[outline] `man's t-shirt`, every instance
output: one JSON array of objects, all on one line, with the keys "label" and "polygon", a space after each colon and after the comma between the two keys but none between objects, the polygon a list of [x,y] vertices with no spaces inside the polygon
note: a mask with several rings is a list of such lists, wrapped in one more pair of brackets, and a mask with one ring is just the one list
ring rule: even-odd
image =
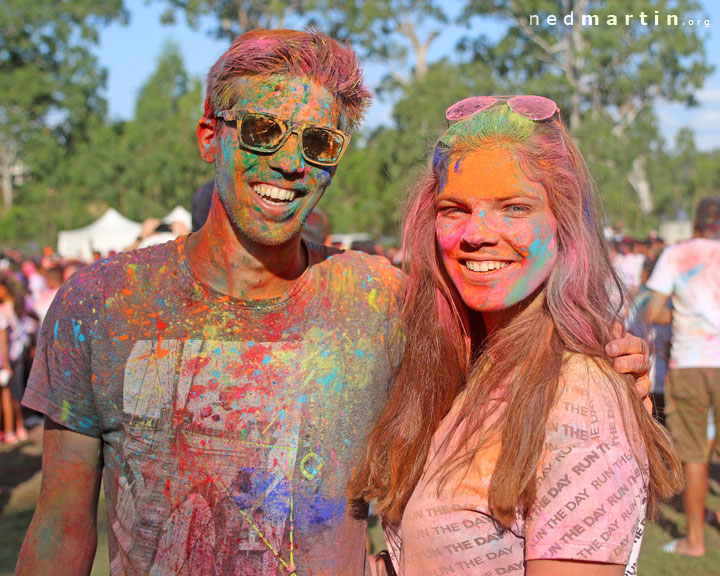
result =
[{"label": "man's t-shirt", "polygon": [[524,574],[525,561],[535,559],[550,559],[627,564],[626,575],[637,574],[636,564],[643,532],[648,480],[646,455],[631,414],[621,415],[627,401],[619,399],[604,373],[590,361],[580,356],[571,356],[563,368],[559,396],[549,416],[543,455],[540,462],[535,503],[527,518],[518,513],[512,526],[506,531],[496,524],[488,504],[488,488],[500,451],[499,442],[495,442],[475,457],[469,469],[454,472],[442,487],[436,472],[447,454],[455,454],[463,448],[459,446],[460,426],[444,448],[443,441],[451,431],[463,399],[460,395],[434,435],[423,475],[405,509],[399,533],[388,527],[386,536],[402,575],[454,574],[468,576],[487,576],[505,574]]},{"label": "man's t-shirt", "polygon": [[720,240],[696,238],[667,248],[663,251],[647,283],[648,288],[665,295],[672,295],[673,309],[673,331],[670,364],[671,368],[720,367]]},{"label": "man's t-shirt", "polygon": [[291,292],[279,299],[244,302],[214,291],[199,281],[190,268],[183,240],[123,254],[78,271],[60,291],[44,323],[25,404],[72,430],[103,439],[104,484],[108,505],[109,543],[112,575],[285,575],[294,564],[298,575],[363,574],[365,553],[365,522],[345,515],[345,487],[364,440],[385,401],[391,380],[392,347],[403,283],[399,272],[382,258],[309,245],[310,265]]}]

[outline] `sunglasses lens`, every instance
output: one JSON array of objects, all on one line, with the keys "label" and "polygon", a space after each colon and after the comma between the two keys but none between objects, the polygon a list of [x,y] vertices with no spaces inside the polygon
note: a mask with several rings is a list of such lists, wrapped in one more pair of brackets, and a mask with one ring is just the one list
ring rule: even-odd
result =
[{"label": "sunglasses lens", "polygon": [[241,142],[248,147],[263,150],[271,150],[280,142],[284,134],[284,127],[276,120],[266,115],[249,113],[244,116],[241,123],[240,136]]},{"label": "sunglasses lens", "polygon": [[303,150],[308,159],[321,163],[333,163],[338,160],[342,151],[344,143],[344,138],[338,133],[319,127],[307,127],[303,132],[302,140]]},{"label": "sunglasses lens", "polygon": [[554,115],[557,109],[557,105],[552,100],[540,96],[528,95],[526,96],[516,96],[508,100],[508,106],[515,112],[529,119],[536,121],[546,120]]},{"label": "sunglasses lens", "polygon": [[454,104],[446,110],[446,117],[449,122],[457,121],[473,115],[486,109],[496,102],[496,98],[489,96],[475,96],[460,101]]}]

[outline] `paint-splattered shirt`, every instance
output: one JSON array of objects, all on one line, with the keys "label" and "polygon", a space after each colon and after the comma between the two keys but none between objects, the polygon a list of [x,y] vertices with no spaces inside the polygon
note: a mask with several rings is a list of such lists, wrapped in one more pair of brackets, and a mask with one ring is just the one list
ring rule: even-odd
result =
[{"label": "paint-splattered shirt", "polygon": [[78,271],[59,293],[44,324],[25,403],[72,430],[103,439],[104,483],[108,506],[109,543],[112,575],[286,575],[288,566],[296,565],[298,575],[364,574],[365,522],[345,514],[345,486],[364,439],[387,398],[394,353],[392,346],[403,286],[400,272],[382,258],[310,245],[310,265],[289,294],[278,299],[248,302],[230,298],[201,283],[189,266],[183,240],[120,255]]},{"label": "paint-splattered shirt", "polygon": [[524,519],[520,513],[509,530],[503,530],[496,524],[488,505],[488,488],[501,449],[497,441],[476,456],[466,474],[462,471],[453,474],[438,493],[439,481],[434,475],[446,454],[457,454],[462,423],[445,449],[442,445],[456,419],[463,397],[459,396],[449,414],[443,421],[434,436],[423,475],[406,507],[399,532],[387,527],[386,536],[403,576],[436,576],[448,574],[484,576],[524,573],[525,561],[533,559],[557,559],[626,564],[626,575],[637,574],[637,559],[643,532],[647,495],[647,464],[644,451],[635,426],[627,431],[621,416],[621,403],[604,373],[595,365],[579,356],[572,356],[563,367],[559,397],[549,416],[543,453],[537,475],[537,493],[533,508]]},{"label": "paint-splattered shirt", "polygon": [[665,295],[672,295],[673,308],[672,337],[670,368],[720,367],[720,240],[698,238],[668,247],[662,253],[647,284],[650,289]]}]

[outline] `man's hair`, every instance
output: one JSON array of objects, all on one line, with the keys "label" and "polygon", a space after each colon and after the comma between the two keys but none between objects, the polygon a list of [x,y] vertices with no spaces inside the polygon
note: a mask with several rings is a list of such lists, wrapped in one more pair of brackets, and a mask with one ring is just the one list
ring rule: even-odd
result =
[{"label": "man's hair", "polygon": [[348,45],[339,43],[317,29],[310,29],[306,32],[286,29],[254,29],[239,36],[211,68],[207,78],[207,93],[204,113],[206,118],[212,118],[216,112],[233,108],[240,97],[239,90],[234,81],[240,77],[261,77],[278,74],[312,79],[329,91],[335,99],[339,110],[339,128],[349,130],[356,129],[370,104],[371,94],[363,82],[362,71],[355,53]]},{"label": "man's hair", "polygon": [[720,196],[710,196],[702,199],[697,206],[695,216],[695,229],[702,233],[709,232],[715,236],[720,237]]}]

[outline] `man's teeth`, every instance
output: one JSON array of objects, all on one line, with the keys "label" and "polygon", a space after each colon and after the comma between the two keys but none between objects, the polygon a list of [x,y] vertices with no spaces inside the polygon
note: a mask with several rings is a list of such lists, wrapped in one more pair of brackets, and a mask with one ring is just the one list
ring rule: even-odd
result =
[{"label": "man's teeth", "polygon": [[466,260],[465,263],[466,267],[472,271],[477,272],[486,272],[503,268],[507,266],[510,262],[502,261],[484,261],[480,262],[476,261]]},{"label": "man's teeth", "polygon": [[258,184],[253,187],[254,191],[261,196],[265,198],[277,201],[287,201],[289,202],[294,200],[296,196],[296,190],[289,190],[265,184]]}]

